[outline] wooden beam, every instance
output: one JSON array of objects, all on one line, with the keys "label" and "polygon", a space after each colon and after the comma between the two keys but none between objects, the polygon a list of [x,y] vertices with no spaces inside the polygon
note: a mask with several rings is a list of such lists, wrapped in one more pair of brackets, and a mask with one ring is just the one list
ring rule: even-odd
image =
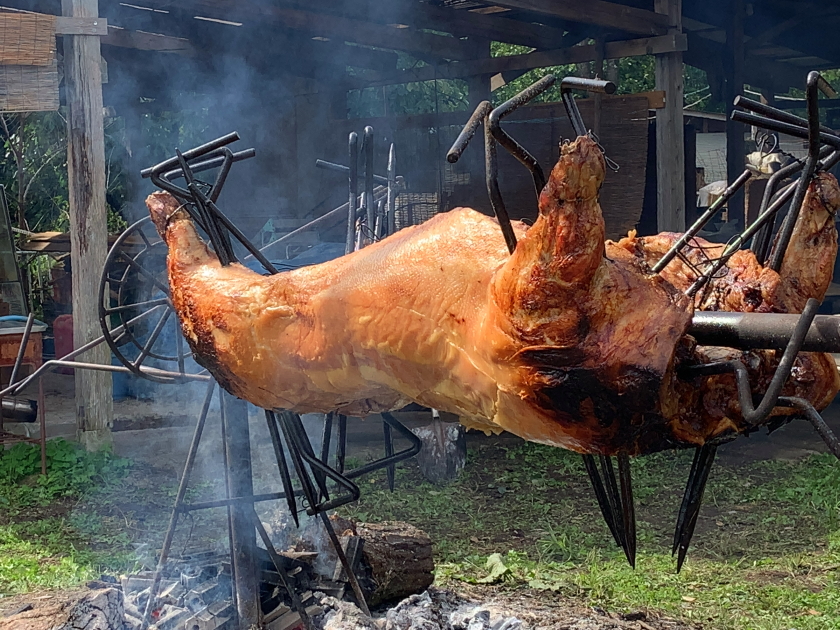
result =
[{"label": "wooden beam", "polygon": [[[757,49],[744,58],[744,81],[755,87],[769,88],[778,93],[786,92],[790,87],[802,88],[807,71],[787,63],[775,61],[760,56],[761,49]],[[707,72],[712,83],[715,77],[724,70],[729,62],[725,60],[726,46],[714,40],[705,38],[695,33],[688,33],[688,50],[684,53],[685,62]],[[716,99],[722,102],[726,96],[722,94],[717,94]]]},{"label": "wooden beam", "polygon": [[[224,0],[192,0],[187,6],[198,15],[215,19],[231,20],[246,23],[255,20],[261,23],[272,23],[283,28],[307,32],[312,35],[389,49],[398,50],[421,55],[431,55],[439,59],[467,60],[476,56],[475,44],[456,38],[385,25],[373,24],[364,20],[333,15],[251,0],[240,0],[235,3]],[[143,0],[143,6],[167,10],[171,5],[171,0]]]},{"label": "wooden beam", "polygon": [[[384,81],[371,84],[379,85],[443,79],[465,78],[485,74],[493,75],[498,73],[585,62],[595,60],[598,54],[597,45],[581,45],[556,50],[538,51],[525,54],[442,64],[435,67],[426,66],[412,70],[401,71]],[[684,51],[688,46],[686,36],[680,33],[661,36],[614,42],[609,42],[604,45],[604,59],[610,59]]]},{"label": "wooden beam", "polygon": [[[657,224],[659,231],[684,232],[686,227],[685,204],[685,164],[683,118],[683,60],[681,50],[655,54],[655,74],[656,88],[665,92],[665,106],[656,112]],[[655,10],[667,18],[672,36],[681,35],[681,0],[654,0]]]},{"label": "wooden beam", "polygon": [[107,35],[108,31],[107,20],[103,18],[77,17],[57,16],[55,25],[56,31],[56,35],[85,35],[98,36]]},{"label": "wooden beam", "polygon": [[285,0],[285,4],[362,19],[381,24],[403,23],[415,28],[437,30],[459,36],[469,36],[545,49],[562,47],[565,31],[559,28],[509,18],[499,14],[490,16],[450,7],[440,7],[427,3],[420,3],[415,0],[390,0],[383,2],[376,0]]},{"label": "wooden beam", "polygon": [[[74,343],[77,348],[101,335],[99,322],[100,277],[107,254],[107,222],[103,111],[99,37],[88,35],[65,36],[64,45],[65,80],[68,109],[68,178],[70,217]],[[110,373],[87,370],[75,370],[75,398],[78,439],[88,450],[97,450],[111,446],[112,440],[110,428],[113,416],[112,382]],[[67,17],[98,18],[98,0],[62,0],[62,14]],[[110,365],[111,354],[107,345],[103,344],[86,353],[85,360]]]},{"label": "wooden beam", "polygon": [[[796,109],[805,110],[807,106],[805,99],[793,99],[783,98],[785,99],[774,98],[773,106],[779,109],[788,110],[794,110]],[[821,98],[819,104],[821,109],[835,109],[840,108],[840,98],[829,99]]]},{"label": "wooden beam", "polygon": [[133,31],[109,25],[107,36],[101,38],[101,45],[169,53],[176,53],[180,55],[191,56],[195,55],[197,51],[191,42],[187,39],[140,31]]},{"label": "wooden beam", "polygon": [[806,10],[800,9],[796,14],[785,20],[775,23],[772,27],[749,39],[745,44],[745,50],[750,50],[771,42],[778,36],[787,31],[797,26],[806,19],[812,18]]},{"label": "wooden beam", "polygon": [[494,5],[515,9],[521,9],[560,18],[568,21],[591,24],[629,33],[644,35],[659,35],[668,32],[667,17],[653,12],[603,0],[493,0]]}]

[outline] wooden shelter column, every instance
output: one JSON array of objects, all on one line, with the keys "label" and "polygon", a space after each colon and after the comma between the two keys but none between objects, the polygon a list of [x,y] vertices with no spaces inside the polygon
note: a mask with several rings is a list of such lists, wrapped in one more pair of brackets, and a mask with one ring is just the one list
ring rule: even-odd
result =
[{"label": "wooden shelter column", "polygon": [[[744,0],[730,0],[731,13],[726,32],[726,48],[724,56],[724,74],[725,80],[724,99],[727,114],[726,133],[726,152],[727,180],[732,183],[744,171],[746,162],[746,152],[744,140],[744,124],[731,122],[730,118],[735,97],[742,94],[745,81],[744,72],[745,49],[744,44],[744,27],[745,5]],[[743,189],[735,194],[728,203],[729,219],[743,226],[745,218],[744,213],[744,196]]]},{"label": "wooden shelter column", "polygon": [[[100,276],[107,253],[107,224],[103,113],[99,36],[75,35],[64,37],[64,56],[66,91],[68,107],[68,175],[69,189],[74,343],[77,348],[101,335],[98,314]],[[110,373],[90,370],[75,370],[75,396],[78,439],[90,451],[111,445],[112,438],[110,429],[113,415],[112,383]],[[62,0],[62,15],[76,17],[98,17],[98,0]],[[104,344],[84,355],[86,361],[110,365],[110,351]]]},{"label": "wooden shelter column", "polygon": [[[656,89],[665,91],[665,106],[656,111],[657,203],[657,223],[659,231],[681,232],[685,230],[685,163],[683,129],[683,63],[682,52],[668,52],[655,55],[655,75]],[[669,33],[681,33],[681,0],[655,0],[655,9],[657,13],[669,15]]]}]

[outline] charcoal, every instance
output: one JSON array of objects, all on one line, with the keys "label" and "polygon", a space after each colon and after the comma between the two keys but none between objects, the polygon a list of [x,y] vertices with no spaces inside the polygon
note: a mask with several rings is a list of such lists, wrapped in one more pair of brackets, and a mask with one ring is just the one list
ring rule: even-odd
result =
[{"label": "charcoal", "polygon": [[232,629],[234,614],[234,609],[231,601],[219,601],[208,606],[204,609],[196,613],[188,619],[185,625],[186,630],[225,630]]},{"label": "charcoal", "polygon": [[386,630],[440,630],[441,626],[438,613],[428,591],[418,595],[412,595],[402,601],[395,607],[386,613]]},{"label": "charcoal", "polygon": [[144,610],[148,601],[150,593],[150,588],[146,588],[144,589],[134,594],[134,595],[127,599],[135,604],[139,609]]},{"label": "charcoal", "polygon": [[321,580],[317,585],[317,590],[326,595],[338,599],[342,599],[346,591],[346,582],[340,582],[329,580]]},{"label": "charcoal", "polygon": [[191,615],[190,611],[186,609],[174,606],[164,605],[158,618],[155,624],[156,630],[180,630],[184,623]]},{"label": "charcoal", "polygon": [[[302,621],[298,612],[290,611],[280,617],[269,623],[265,624],[265,630],[296,630],[302,627]],[[311,618],[321,615],[324,611],[321,607],[312,605],[306,608],[307,615]]]},{"label": "charcoal", "polygon": [[203,581],[201,573],[202,573],[201,569],[195,567],[191,567],[182,570],[180,574],[180,583],[184,588],[188,590],[192,589]]},{"label": "charcoal", "polygon": [[136,574],[122,579],[121,582],[123,592],[128,598],[138,592],[148,588],[153,584],[153,578],[139,577]]},{"label": "charcoal", "polygon": [[167,604],[175,606],[181,606],[186,590],[179,582],[174,582],[159,590],[158,601],[161,604]]},{"label": "charcoal", "polygon": [[219,580],[213,579],[200,584],[186,594],[184,601],[185,606],[194,612],[198,611],[218,600],[225,597],[225,587]]},{"label": "charcoal", "polygon": [[449,622],[454,630],[490,630],[490,612],[482,607],[474,607],[469,609],[456,611],[450,614]]},{"label": "charcoal", "polygon": [[124,609],[126,614],[139,619],[142,619],[143,614],[141,610],[131,602],[127,598],[124,602]]},{"label": "charcoal", "polygon": [[288,605],[283,604],[279,604],[275,609],[268,613],[263,616],[263,623],[267,624],[281,617],[286,614],[291,610]]}]

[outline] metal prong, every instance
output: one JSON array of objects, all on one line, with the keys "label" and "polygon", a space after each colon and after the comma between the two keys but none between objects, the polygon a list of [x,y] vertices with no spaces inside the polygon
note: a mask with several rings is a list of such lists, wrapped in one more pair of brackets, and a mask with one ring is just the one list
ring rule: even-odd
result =
[{"label": "metal prong", "polygon": [[609,502],[613,520],[618,534],[618,543],[624,552],[632,567],[634,561],[630,561],[631,555],[629,551],[630,546],[628,542],[627,530],[625,526],[625,512],[618,486],[611,457],[602,455],[601,454],[600,459],[603,479]]},{"label": "metal prong", "polygon": [[677,572],[680,572],[686,557],[687,551],[695,529],[705,488],[715,457],[717,445],[706,444],[696,450],[681,506],[674,537],[674,545],[673,550],[678,553]]},{"label": "metal prong", "polygon": [[366,615],[370,616],[370,611],[356,575],[353,571],[341,545],[338,537],[326,512],[320,512],[319,515],[330,539],[339,561],[347,576],[347,578],[356,597],[358,606]]},{"label": "metal prong", "polygon": [[620,486],[621,496],[621,503],[624,527],[625,539],[625,553],[631,566],[635,569],[636,549],[636,531],[635,510],[629,456],[625,453],[620,453],[617,457]]},{"label": "metal prong", "polygon": [[288,465],[283,448],[277,424],[277,419],[275,413],[269,410],[265,410],[266,419],[284,491],[288,508],[297,528],[299,525],[299,520],[294,490]]},{"label": "metal prong", "polygon": [[605,522],[614,538],[616,543],[621,546],[620,538],[614,522],[612,509],[599,472],[594,455],[584,454],[582,458],[594,490],[598,504]]},{"label": "metal prong", "polygon": [[347,416],[343,414],[338,414],[338,431],[336,455],[336,470],[343,475],[345,469],[347,438]]},{"label": "metal prong", "polygon": [[[394,453],[394,444],[391,426],[387,422],[383,422],[383,429],[385,445],[385,457],[391,457]],[[386,471],[389,489],[392,493],[395,489],[395,465],[393,464],[387,466]]]}]

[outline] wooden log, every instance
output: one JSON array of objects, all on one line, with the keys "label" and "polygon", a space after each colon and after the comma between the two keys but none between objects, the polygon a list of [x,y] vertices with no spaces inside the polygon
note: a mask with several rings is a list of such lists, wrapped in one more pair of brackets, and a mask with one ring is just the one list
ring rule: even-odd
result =
[{"label": "wooden log", "polygon": [[409,524],[400,522],[389,522],[376,524],[358,524],[355,529],[363,541],[363,568],[369,572],[370,580],[362,580],[362,583],[372,583],[374,587],[365,593],[369,606],[373,607],[385,602],[402,599],[410,595],[422,592],[432,584],[434,566],[431,540],[426,533]]},{"label": "wooden log", "polygon": [[117,587],[98,590],[93,590],[60,603],[34,606],[25,611],[0,619],[0,630],[123,630],[125,626],[123,595]]},{"label": "wooden log", "polygon": [[[100,276],[107,253],[107,224],[102,85],[101,57],[99,36],[73,35],[64,37],[65,82],[68,106],[68,173],[70,218],[74,343],[77,348],[101,335],[98,314]],[[78,439],[89,451],[111,446],[112,438],[110,429],[113,413],[112,384],[110,372],[75,370],[75,393]],[[62,0],[62,12],[64,16],[94,18],[98,16],[98,0]],[[104,344],[84,354],[85,361],[110,364],[110,349]]]}]

